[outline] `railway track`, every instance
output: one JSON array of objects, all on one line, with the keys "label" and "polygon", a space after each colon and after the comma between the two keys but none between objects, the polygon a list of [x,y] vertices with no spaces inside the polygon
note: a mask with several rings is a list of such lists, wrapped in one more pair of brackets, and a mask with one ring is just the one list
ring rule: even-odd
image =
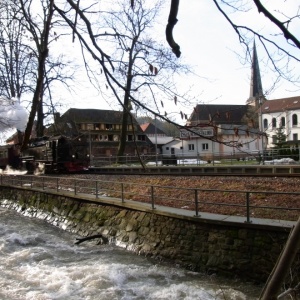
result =
[{"label": "railway track", "polygon": [[300,177],[300,165],[261,165],[253,166],[242,165],[238,166],[234,165],[235,166],[161,166],[155,167],[153,166],[144,168],[140,167],[119,166],[99,167],[90,167],[88,172],[96,174],[123,175],[151,175],[196,176],[240,176],[275,177]]}]

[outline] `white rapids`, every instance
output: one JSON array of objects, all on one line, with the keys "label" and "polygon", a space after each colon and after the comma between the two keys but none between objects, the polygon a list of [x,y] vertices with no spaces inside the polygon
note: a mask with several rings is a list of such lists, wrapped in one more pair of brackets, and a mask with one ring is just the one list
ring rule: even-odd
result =
[{"label": "white rapids", "polygon": [[177,299],[194,299],[215,300],[234,299],[238,300],[258,298],[260,287],[242,284],[236,281],[221,281],[214,276],[210,276],[188,271],[142,257],[136,255],[112,245],[97,245],[93,242],[86,242],[75,246],[76,236],[59,229],[40,220],[24,217],[13,211],[0,208],[0,299],[25,300],[23,299],[44,300],[61,299],[80,300],[84,299],[88,300],[110,300]]}]

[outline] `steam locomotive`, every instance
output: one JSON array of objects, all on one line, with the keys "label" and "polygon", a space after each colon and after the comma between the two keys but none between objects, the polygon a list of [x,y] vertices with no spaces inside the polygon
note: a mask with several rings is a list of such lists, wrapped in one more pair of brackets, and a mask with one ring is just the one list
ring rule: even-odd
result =
[{"label": "steam locomotive", "polygon": [[89,162],[88,143],[81,137],[71,138],[60,135],[61,136],[46,137],[38,138],[31,140],[26,150],[20,152],[20,145],[10,145],[0,146],[0,168],[5,168],[9,166],[15,169],[23,170],[26,169],[29,173],[33,173],[38,167],[46,173],[62,173],[79,172],[88,170]]}]

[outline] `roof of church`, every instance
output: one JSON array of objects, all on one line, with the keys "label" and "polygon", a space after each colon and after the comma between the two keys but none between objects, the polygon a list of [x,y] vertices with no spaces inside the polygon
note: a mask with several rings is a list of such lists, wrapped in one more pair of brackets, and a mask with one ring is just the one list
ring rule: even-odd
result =
[{"label": "roof of church", "polygon": [[258,57],[257,53],[255,40],[254,40],[252,57],[251,70],[251,71],[250,92],[249,97],[246,103],[249,104],[257,106],[259,105],[259,99],[265,98],[264,97],[261,78]]},{"label": "roof of church", "polygon": [[296,96],[294,97],[284,98],[271,100],[265,101],[262,106],[262,113],[282,112],[283,111],[289,110],[300,109],[300,96]]},{"label": "roof of church", "polygon": [[192,124],[202,123],[206,122],[208,124],[214,123],[215,124],[240,124],[244,123],[243,119],[247,111],[248,107],[247,105],[233,105],[211,104],[198,104],[194,109],[189,120]]},{"label": "roof of church", "polygon": [[261,78],[260,72],[258,59],[255,41],[254,40],[253,51],[252,60],[251,73],[250,92],[249,98],[263,95],[262,83]]}]

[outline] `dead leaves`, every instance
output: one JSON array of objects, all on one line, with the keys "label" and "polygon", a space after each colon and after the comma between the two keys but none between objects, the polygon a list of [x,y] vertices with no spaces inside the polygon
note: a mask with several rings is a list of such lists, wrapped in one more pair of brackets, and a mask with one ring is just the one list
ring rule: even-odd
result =
[{"label": "dead leaves", "polygon": [[156,76],[158,73],[158,69],[151,64],[149,64],[149,70],[151,74]]}]

